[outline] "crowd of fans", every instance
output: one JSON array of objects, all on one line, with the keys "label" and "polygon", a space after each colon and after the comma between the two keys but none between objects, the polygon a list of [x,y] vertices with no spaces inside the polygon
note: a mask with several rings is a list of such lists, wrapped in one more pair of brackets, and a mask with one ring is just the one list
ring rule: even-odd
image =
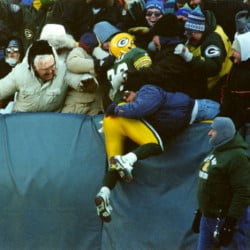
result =
[{"label": "crowd of fans", "polygon": [[[248,3],[243,1],[175,0],[162,1],[156,0],[140,1],[93,0],[85,1],[75,0],[69,1],[47,0],[26,1],[18,0],[2,0],[0,4],[0,46],[1,50],[0,59],[0,77],[3,78],[18,64],[26,62],[31,63],[28,67],[32,66],[33,62],[27,62],[29,50],[35,40],[41,39],[46,40],[55,49],[56,57],[65,64],[64,85],[68,86],[61,103],[58,107],[49,109],[49,111],[82,113],[93,115],[104,112],[106,108],[112,101],[116,90],[123,81],[127,86],[135,86],[139,87],[147,83],[156,85],[167,91],[178,91],[183,92],[194,98],[207,98],[219,102],[221,106],[221,114],[232,117],[238,129],[248,120],[249,114],[248,90],[246,84],[248,77],[246,66],[249,56],[247,40],[249,35],[248,11],[249,7]],[[146,53],[148,57],[148,61],[138,67],[113,69],[118,51],[122,49],[113,44],[113,53],[109,49],[111,38],[120,33],[122,38],[126,32],[132,36],[129,40],[134,43],[130,48],[137,47],[141,54],[134,53],[132,60],[136,61]],[[1,112],[36,111],[48,111],[47,109],[15,109],[16,103],[21,101],[20,96],[22,91],[16,83],[10,91],[1,91]],[[240,55],[241,59],[232,63],[231,59]],[[0,87],[8,89],[9,80],[6,87],[3,79]],[[123,70],[126,74],[125,81],[120,77]],[[15,102],[5,110],[11,100]],[[50,70],[57,71],[58,65]]]},{"label": "crowd of fans", "polygon": [[[14,112],[56,112],[94,115],[106,113],[104,120],[104,131],[107,135],[106,144],[111,170],[116,169],[119,175],[109,172],[108,183],[112,182],[109,188],[105,185],[96,198],[97,214],[105,221],[110,221],[110,210],[108,202],[109,190],[113,188],[118,177],[131,181],[133,165],[138,159],[142,159],[150,155],[162,152],[163,148],[158,138],[157,132],[164,137],[172,136],[190,124],[202,120],[213,119],[217,116],[230,117],[238,130],[244,135],[246,124],[250,123],[250,6],[249,1],[235,0],[131,0],[0,0],[0,113],[4,114]],[[113,125],[119,127],[144,131],[144,138],[130,132],[125,135],[139,144],[139,148],[123,156],[124,152],[112,144],[119,136]],[[140,119],[145,119],[157,130],[153,133]]]}]

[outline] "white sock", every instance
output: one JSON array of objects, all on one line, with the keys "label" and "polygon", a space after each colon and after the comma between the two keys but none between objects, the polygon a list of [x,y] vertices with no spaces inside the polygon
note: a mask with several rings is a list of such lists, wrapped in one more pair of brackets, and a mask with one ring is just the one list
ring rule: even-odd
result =
[{"label": "white sock", "polygon": [[101,186],[100,192],[102,192],[106,195],[108,196],[106,197],[110,197],[110,192],[111,192],[109,188],[105,186],[103,186],[102,188]]},{"label": "white sock", "polygon": [[129,161],[132,165],[137,161],[137,157],[135,153],[131,152],[130,152],[127,154],[122,156],[124,160],[125,160]]}]

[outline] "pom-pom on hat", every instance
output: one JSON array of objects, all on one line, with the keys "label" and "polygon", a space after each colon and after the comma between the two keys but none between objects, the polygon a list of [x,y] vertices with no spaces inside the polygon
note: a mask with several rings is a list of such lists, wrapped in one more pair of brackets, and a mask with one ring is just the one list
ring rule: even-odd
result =
[{"label": "pom-pom on hat", "polygon": [[201,10],[201,9],[199,6],[197,7],[189,13],[187,19],[185,23],[185,29],[190,31],[199,32],[204,32],[205,30],[205,17]]},{"label": "pom-pom on hat", "polygon": [[80,38],[79,43],[79,47],[82,47],[85,51],[86,49],[87,53],[92,54],[94,48],[98,46],[98,41],[95,34],[91,32],[87,32],[83,34]]},{"label": "pom-pom on hat", "polygon": [[119,29],[108,22],[106,21],[102,21],[97,23],[96,23],[93,29],[93,31],[95,34],[97,38],[101,43],[102,44],[108,40],[114,35],[117,33],[122,32]]},{"label": "pom-pom on hat", "polygon": [[215,147],[218,147],[223,145],[232,140],[235,135],[236,131],[235,125],[234,124],[232,120],[228,117],[216,117],[211,125],[211,129],[217,130],[216,131],[216,135],[215,137],[210,139],[210,144]]},{"label": "pom-pom on hat", "polygon": [[188,4],[186,3],[183,7],[179,8],[175,13],[176,16],[182,16],[187,18],[189,13],[191,13],[192,10]]},{"label": "pom-pom on hat", "polygon": [[162,13],[164,13],[164,3],[160,0],[148,0],[146,3],[145,7],[146,11],[148,9],[157,9]]}]

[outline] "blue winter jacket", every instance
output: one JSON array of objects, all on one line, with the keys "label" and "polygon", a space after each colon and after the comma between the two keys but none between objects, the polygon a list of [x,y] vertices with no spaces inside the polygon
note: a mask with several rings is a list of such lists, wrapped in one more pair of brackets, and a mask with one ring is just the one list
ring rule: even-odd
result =
[{"label": "blue winter jacket", "polygon": [[190,121],[193,108],[194,104],[194,100],[187,95],[183,93],[179,92],[165,92],[162,88],[152,85],[147,84],[140,88],[137,94],[136,98],[133,102],[124,104],[119,106],[116,106],[115,111],[115,115],[116,115],[128,118],[140,119],[144,119],[150,123],[159,133],[161,135],[166,136],[170,136],[175,134],[188,125]]}]

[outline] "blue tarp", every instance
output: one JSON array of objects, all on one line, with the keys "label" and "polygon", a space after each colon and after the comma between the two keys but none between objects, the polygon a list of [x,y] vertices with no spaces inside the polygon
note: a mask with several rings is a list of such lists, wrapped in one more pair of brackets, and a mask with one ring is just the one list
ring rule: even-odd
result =
[{"label": "blue tarp", "polygon": [[103,135],[100,131],[102,115],[92,117],[81,115],[50,113],[20,113],[0,116],[0,249],[9,250],[34,250],[70,250],[93,250],[97,249],[108,250],[176,250],[191,250],[195,249],[197,238],[190,230],[194,210],[197,206],[196,196],[198,169],[199,163],[210,150],[207,134],[210,124],[194,124],[171,141],[166,141],[165,150],[163,154],[146,159],[137,163],[134,172],[134,181],[130,184],[119,183],[112,193],[111,198],[113,210],[111,223],[103,224],[96,214],[94,198],[102,183],[106,165],[106,159]]}]

